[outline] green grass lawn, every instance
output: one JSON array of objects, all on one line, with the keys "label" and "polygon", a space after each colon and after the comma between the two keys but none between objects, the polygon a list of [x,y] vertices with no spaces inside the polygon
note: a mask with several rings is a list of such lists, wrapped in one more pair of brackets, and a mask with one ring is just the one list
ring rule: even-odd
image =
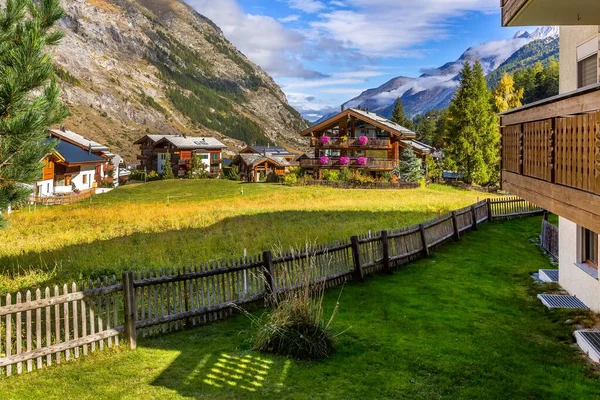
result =
[{"label": "green grass lawn", "polygon": [[0,295],[21,289],[119,273],[124,270],[137,270],[189,265],[212,260],[242,256],[245,248],[249,254],[258,254],[275,246],[301,247],[308,241],[322,243],[372,231],[400,227],[424,221],[435,215],[472,204],[485,197],[484,193],[434,185],[421,189],[399,190],[348,190],[314,187],[290,187],[271,184],[248,184],[219,180],[171,180],[124,186],[104,195],[96,196],[91,201],[68,206],[38,207],[35,212],[25,209],[11,215],[9,229],[0,230]]},{"label": "green grass lawn", "polygon": [[[406,265],[392,275],[369,276],[364,283],[350,283],[344,287],[334,328],[339,332],[347,330],[337,338],[338,351],[332,358],[317,362],[296,361],[250,351],[251,338],[250,321],[244,316],[188,331],[142,341],[137,351],[119,350],[91,356],[86,359],[43,371],[0,381],[0,399],[72,398],[76,399],[161,398],[248,399],[252,398],[297,399],[585,399],[600,398],[600,379],[573,346],[572,326],[564,322],[568,318],[582,319],[574,314],[547,310],[534,296],[540,289],[532,280],[529,273],[549,266],[548,260],[530,239],[539,234],[540,218],[483,224],[479,231],[464,235],[460,243],[450,243],[437,250],[431,257]],[[326,308],[331,311],[338,297],[339,289],[331,289],[326,296]]]}]

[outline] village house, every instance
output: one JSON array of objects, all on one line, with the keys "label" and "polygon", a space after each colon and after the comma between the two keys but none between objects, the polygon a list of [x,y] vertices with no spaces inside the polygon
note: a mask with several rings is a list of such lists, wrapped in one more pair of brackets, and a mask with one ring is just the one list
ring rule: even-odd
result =
[{"label": "village house", "polygon": [[435,151],[431,146],[415,141],[416,133],[376,114],[362,110],[351,108],[344,110],[332,117],[301,132],[300,135],[310,138],[310,145],[314,150],[314,156],[304,156],[299,159],[299,165],[318,176],[323,169],[339,169],[344,168],[361,169],[375,176],[382,173],[391,171],[398,166],[401,153],[410,145],[416,154],[424,160],[425,156]]},{"label": "village house", "polygon": [[293,165],[296,161],[297,155],[279,146],[274,146],[269,145],[265,146],[248,146],[240,151],[239,154],[261,154],[265,156],[272,156],[279,157],[283,158]]},{"label": "village house", "polygon": [[283,176],[291,165],[286,158],[279,156],[275,156],[268,153],[241,153],[232,160],[232,166],[236,166],[239,170],[241,178],[249,182],[259,182],[267,179],[270,177]]},{"label": "village house", "polygon": [[559,215],[559,265],[558,280],[560,285],[594,311],[600,312],[600,282],[598,278],[600,214],[600,89],[598,68],[600,40],[600,7],[596,1],[576,0],[503,0],[502,18],[503,26],[560,25],[560,95],[501,114],[502,148],[502,188]]},{"label": "village house", "polygon": [[167,160],[170,160],[170,167],[172,168],[174,176],[184,176],[191,170],[193,157],[196,157],[210,175],[217,176],[222,172],[223,161],[222,150],[227,147],[215,138],[209,137],[194,137],[183,135],[161,135],[147,134],[133,143],[140,146],[140,153],[137,157],[140,162],[138,169],[148,172],[155,171],[159,174],[163,174],[167,165]]}]

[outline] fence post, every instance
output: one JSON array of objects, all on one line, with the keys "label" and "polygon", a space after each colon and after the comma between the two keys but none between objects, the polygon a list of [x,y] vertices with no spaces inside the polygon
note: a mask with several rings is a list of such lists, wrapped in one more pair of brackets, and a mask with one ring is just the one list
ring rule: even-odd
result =
[{"label": "fence post", "polygon": [[487,198],[486,203],[487,207],[488,219],[489,222],[492,222],[493,218],[491,204],[491,199],[489,198]]},{"label": "fence post", "polygon": [[460,232],[457,219],[456,212],[457,211],[452,211],[452,220],[454,231],[454,239],[455,241],[459,241],[460,239]]},{"label": "fence post", "polygon": [[133,351],[137,346],[137,336],[136,327],[137,307],[135,295],[134,281],[132,272],[124,271],[122,275],[124,308],[125,328],[125,338],[126,342]]},{"label": "fence post", "polygon": [[352,255],[354,263],[354,271],[353,275],[354,279],[361,281],[364,280],[364,273],[361,266],[360,261],[359,240],[358,236],[351,236],[351,243]]},{"label": "fence post", "polygon": [[477,219],[475,207],[474,205],[471,206],[472,224],[472,230],[476,231],[477,229],[478,231]]},{"label": "fence post", "polygon": [[263,271],[265,283],[265,302],[269,305],[273,305],[276,303],[276,299],[275,284],[273,266],[273,257],[271,251],[263,251]]},{"label": "fence post", "polygon": [[382,254],[383,258],[382,260],[383,262],[383,267],[385,271],[391,274],[392,272],[390,260],[389,256],[389,252],[388,231],[384,229],[381,233]]},{"label": "fence post", "polygon": [[423,248],[423,253],[427,258],[430,254],[430,252],[425,233],[425,228],[423,224],[419,224],[420,235],[421,237]]}]

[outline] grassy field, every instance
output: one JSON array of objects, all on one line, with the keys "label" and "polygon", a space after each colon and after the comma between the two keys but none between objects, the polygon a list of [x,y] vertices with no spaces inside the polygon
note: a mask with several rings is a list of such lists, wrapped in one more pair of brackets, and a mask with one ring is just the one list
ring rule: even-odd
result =
[{"label": "grassy field", "polygon": [[425,220],[437,214],[471,204],[485,197],[483,193],[433,185],[425,189],[401,190],[345,190],[315,187],[290,187],[267,184],[248,184],[217,180],[197,181],[176,180],[124,186],[106,194],[94,197],[91,201],[68,206],[39,207],[35,210],[25,209],[11,215],[11,227],[0,231],[0,293],[36,286],[119,273],[123,270],[134,270],[189,265],[214,259],[242,256],[245,248],[252,255],[279,245],[286,247],[302,245],[307,242],[325,242],[349,237],[354,234],[404,226]]},{"label": "grassy field", "polygon": [[[317,362],[301,362],[249,351],[252,333],[249,320],[243,316],[197,329],[142,341],[137,351],[116,350],[37,373],[0,381],[0,397],[4,399],[130,399],[145,398],[175,399],[184,398],[237,399],[265,398],[285,399],[600,399],[600,381],[596,372],[573,347],[572,325],[564,323],[570,317],[579,324],[589,316],[547,310],[534,296],[541,288],[530,279],[529,273],[549,266],[548,260],[529,239],[539,234],[540,218],[484,224],[479,231],[465,235],[460,243],[449,243],[429,257],[407,265],[392,275],[369,276],[365,282],[345,285],[340,300],[340,311],[334,323],[335,330],[344,332],[338,338],[338,351],[332,358]],[[326,308],[331,311],[339,295],[339,289],[331,289],[326,296]]]}]

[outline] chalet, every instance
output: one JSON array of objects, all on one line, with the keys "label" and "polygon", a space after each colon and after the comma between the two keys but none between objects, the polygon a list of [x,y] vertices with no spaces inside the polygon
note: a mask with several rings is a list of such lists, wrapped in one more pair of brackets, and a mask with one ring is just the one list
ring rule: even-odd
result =
[{"label": "chalet", "polygon": [[46,140],[57,140],[58,143],[53,152],[44,158],[44,165],[41,179],[35,183],[34,197],[43,197],[68,194],[73,192],[94,190],[98,185],[96,178],[96,171],[106,163],[106,159],[91,152],[62,139],[50,138]]},{"label": "chalet", "polygon": [[235,157],[232,163],[233,166],[237,166],[243,179],[249,182],[259,182],[265,179],[271,175],[283,176],[290,165],[286,158],[278,156],[250,153],[241,153]]},{"label": "chalet", "polygon": [[317,176],[322,169],[356,168],[366,170],[373,175],[383,172],[391,171],[398,166],[401,153],[410,145],[421,159],[435,150],[431,147],[416,141],[416,133],[376,114],[358,109],[351,108],[342,111],[334,116],[301,132],[300,135],[310,138],[310,146],[314,148],[314,156],[299,158],[300,167],[311,171]]},{"label": "chalet", "polygon": [[297,155],[281,147],[277,146],[272,146],[268,145],[266,146],[248,146],[239,152],[242,154],[261,154],[266,156],[270,156],[281,157],[287,160],[291,165],[296,161]]},{"label": "chalet", "polygon": [[600,218],[600,110],[599,58],[600,36],[600,8],[595,0],[502,0],[502,21],[504,26],[560,25],[560,94],[501,114],[502,150],[502,188],[559,215],[559,284],[571,294],[576,296],[594,311],[600,312],[600,283],[598,277]]},{"label": "chalet", "polygon": [[167,159],[170,159],[170,166],[173,170],[175,176],[185,176],[191,168],[193,157],[197,157],[204,166],[206,171],[212,175],[219,175],[222,170],[223,161],[222,150],[227,147],[215,138],[209,137],[194,137],[183,135],[146,135],[133,143],[140,146],[140,153],[137,157],[140,162],[138,169],[148,171],[155,171],[160,174],[165,171]]}]

